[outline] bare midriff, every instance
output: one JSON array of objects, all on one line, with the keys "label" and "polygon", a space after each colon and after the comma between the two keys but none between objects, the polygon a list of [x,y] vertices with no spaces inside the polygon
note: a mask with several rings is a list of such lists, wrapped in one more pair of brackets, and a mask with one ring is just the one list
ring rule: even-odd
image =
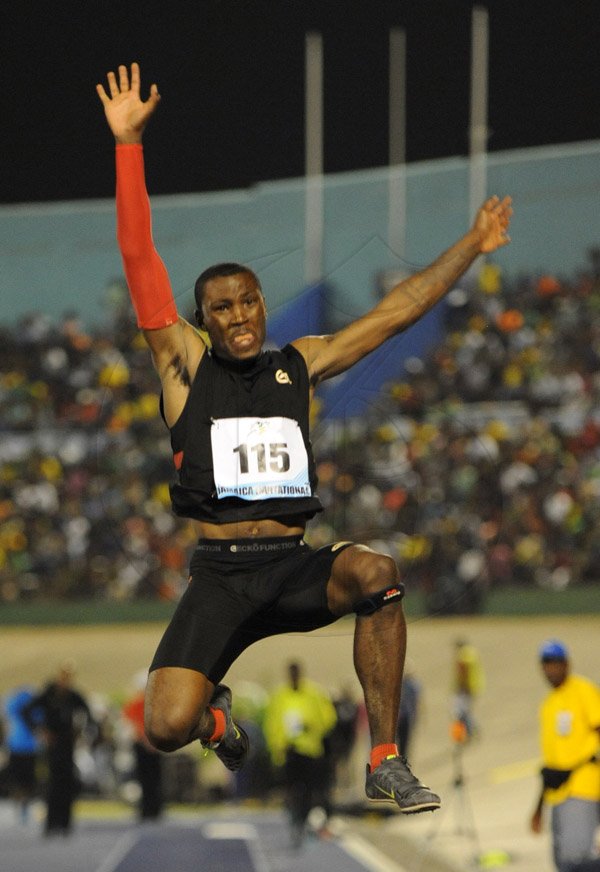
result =
[{"label": "bare midriff", "polygon": [[307,520],[302,516],[291,516],[278,519],[264,519],[218,524],[195,520],[193,523],[199,539],[254,539],[289,536],[301,536],[304,532]]}]

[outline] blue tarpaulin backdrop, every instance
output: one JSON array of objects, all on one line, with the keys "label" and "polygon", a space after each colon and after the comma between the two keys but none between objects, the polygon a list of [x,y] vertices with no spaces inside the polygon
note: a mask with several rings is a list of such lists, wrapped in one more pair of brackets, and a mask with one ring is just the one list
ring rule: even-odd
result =
[{"label": "blue tarpaulin backdrop", "polygon": [[[349,370],[337,377],[323,383],[317,391],[323,405],[320,417],[332,419],[358,417],[366,414],[369,408],[376,404],[383,385],[387,382],[401,379],[405,376],[404,363],[409,357],[424,357],[442,335],[445,302],[441,301],[424,317],[405,332],[389,340]],[[292,301],[269,314],[267,325],[269,343],[280,347],[300,336],[329,333],[330,329],[327,323],[327,285],[320,284],[309,288]]]}]

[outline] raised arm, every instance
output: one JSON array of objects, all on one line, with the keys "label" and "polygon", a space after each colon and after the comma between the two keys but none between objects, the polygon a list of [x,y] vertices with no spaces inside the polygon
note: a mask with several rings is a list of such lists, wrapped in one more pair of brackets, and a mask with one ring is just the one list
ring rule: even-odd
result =
[{"label": "raised arm", "polygon": [[[151,86],[149,99],[143,103],[140,97],[140,79],[139,66],[133,63],[130,78],[126,66],[119,66],[119,80],[112,71],[107,74],[109,97],[101,84],[97,85],[97,92],[103,105],[107,121],[115,138],[116,148],[116,182],[117,236],[127,281],[139,326],[145,330],[159,330],[177,322],[178,316],[167,271],[153,244],[150,204],[146,189],[142,143],[143,132],[160,99],[156,85]],[[151,348],[159,350],[163,337],[159,334],[149,338]]]},{"label": "raised arm", "polygon": [[480,254],[491,252],[509,243],[508,229],[512,212],[510,196],[503,199],[493,196],[481,206],[469,231],[427,267],[395,286],[380,303],[366,314],[334,334],[321,337],[304,337],[293,342],[305,358],[313,384],[334,376],[349,368],[388,339],[411,326],[437,303]]},{"label": "raised arm", "polygon": [[178,315],[166,267],[153,244],[150,205],[145,182],[142,137],[147,124],[157,108],[160,98],[156,84],[151,85],[149,98],[144,102],[140,96],[140,72],[138,64],[132,63],[130,76],[124,64],[118,67],[118,78],[112,71],[107,74],[108,91],[99,83],[96,88],[116,144],[116,174],[117,236],[126,278],[139,327],[143,329],[162,383],[167,421],[171,423],[177,418],[187,397],[190,382],[205,348],[202,338]]}]

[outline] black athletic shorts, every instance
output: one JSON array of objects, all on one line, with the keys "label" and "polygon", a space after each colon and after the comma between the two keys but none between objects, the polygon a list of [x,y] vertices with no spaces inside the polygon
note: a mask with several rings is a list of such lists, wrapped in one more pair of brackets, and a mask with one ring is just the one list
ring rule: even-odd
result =
[{"label": "black athletic shorts", "polygon": [[337,619],[327,607],[326,587],[334,560],[351,542],[336,543],[314,550],[300,537],[280,537],[267,539],[223,540],[200,540],[190,562],[190,581],[163,636],[149,670],[165,667],[182,667],[201,672],[217,685],[239,654],[253,643],[267,637],[288,632],[305,632],[329,625]]},{"label": "black athletic shorts", "polygon": [[21,790],[28,794],[34,794],[37,785],[36,770],[36,755],[33,753],[27,753],[11,752],[9,757],[8,766],[6,772],[10,787],[14,790]]}]

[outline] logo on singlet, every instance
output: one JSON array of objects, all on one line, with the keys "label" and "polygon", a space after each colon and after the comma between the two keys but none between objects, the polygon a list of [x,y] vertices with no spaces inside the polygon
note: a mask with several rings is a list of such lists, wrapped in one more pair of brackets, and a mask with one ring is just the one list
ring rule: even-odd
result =
[{"label": "logo on singlet", "polygon": [[292,380],[287,372],[281,369],[278,369],[275,374],[276,381],[280,384],[292,384]]}]

